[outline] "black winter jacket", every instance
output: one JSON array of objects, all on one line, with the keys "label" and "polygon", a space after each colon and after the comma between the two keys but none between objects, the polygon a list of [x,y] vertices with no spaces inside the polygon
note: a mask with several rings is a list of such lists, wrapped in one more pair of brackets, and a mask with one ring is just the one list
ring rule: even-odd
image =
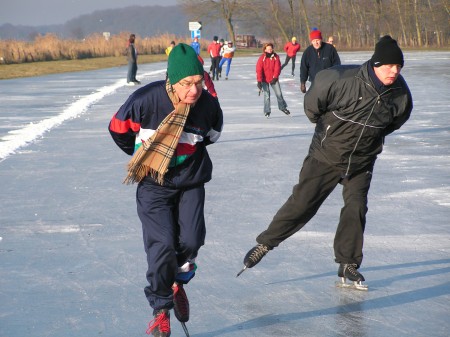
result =
[{"label": "black winter jacket", "polygon": [[317,73],[322,70],[341,64],[339,56],[334,46],[330,44],[322,42],[321,47],[317,50],[311,45],[306,48],[302,55],[300,66],[300,82],[305,84],[308,78],[310,82],[313,82]]},{"label": "black winter jacket", "polygon": [[413,104],[411,94],[405,81],[400,74],[397,80],[382,93],[378,93],[369,75],[370,61],[362,65],[338,66],[321,71],[317,76],[310,89],[305,96],[304,105],[305,112],[310,121],[316,124],[315,131],[309,151],[309,154],[318,160],[336,167],[342,171],[344,176],[350,176],[354,173],[369,169],[373,166],[378,155],[382,150],[385,136],[398,129],[407,121],[410,116]]}]

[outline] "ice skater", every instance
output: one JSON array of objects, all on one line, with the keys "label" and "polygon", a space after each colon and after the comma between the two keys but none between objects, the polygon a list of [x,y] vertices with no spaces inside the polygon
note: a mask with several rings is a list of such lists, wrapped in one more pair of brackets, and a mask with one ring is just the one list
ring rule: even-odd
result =
[{"label": "ice skater", "polygon": [[297,41],[296,37],[292,37],[291,41],[287,42],[284,47],[284,51],[286,52],[286,56],[285,61],[281,68],[281,71],[288,64],[291,59],[292,61],[292,69],[291,74],[294,78],[295,63],[297,54],[300,50],[301,46]]},{"label": "ice skater", "polygon": [[279,80],[281,69],[281,64],[279,56],[273,50],[273,43],[266,43],[263,47],[263,53],[259,58],[256,65],[257,86],[259,90],[264,92],[264,114],[268,119],[271,113],[270,90],[271,86],[277,98],[278,106],[279,110],[289,116],[290,112],[287,108],[287,104],[283,97]]},{"label": "ice skater", "polygon": [[202,89],[204,69],[194,49],[181,42],[173,48],[168,58],[167,79],[151,83],[134,92],[113,117],[109,125],[109,130],[114,141],[124,152],[133,156],[128,166],[128,174],[125,183],[138,182],[136,195],[137,211],[142,224],[144,246],[147,257],[147,276],[148,284],[143,291],[153,312],[154,319],[150,322],[147,333],[160,337],[170,337],[170,310],[174,309],[175,316],[183,324],[189,320],[189,304],[184,287],[194,276],[196,271],[195,259],[200,248],[204,243],[206,229],[204,215],[205,189],[204,185],[212,178],[212,164],[206,146],[215,142],[221,134],[223,119],[222,112],[218,100]]},{"label": "ice skater", "polygon": [[316,75],[319,71],[341,64],[340,58],[336,49],[331,44],[322,42],[322,32],[315,27],[309,34],[311,45],[306,48],[302,55],[300,63],[300,90],[303,94],[307,92],[306,85],[308,79],[312,84]]},{"label": "ice skater", "polygon": [[228,76],[230,71],[232,59],[234,55],[234,53],[236,49],[233,45],[233,41],[229,41],[222,47],[223,53],[222,58],[219,64],[219,71],[220,75],[222,71],[222,67],[226,61],[227,64],[225,81],[226,80],[228,80]]},{"label": "ice skater", "polygon": [[374,53],[370,60],[361,65],[338,66],[319,72],[304,99],[305,114],[316,126],[308,154],[304,160],[298,183],[293,188],[292,194],[276,214],[267,229],[258,235],[256,239],[257,245],[248,252],[244,259],[244,269],[254,267],[271,250],[302,228],[316,213],[322,204],[339,183],[343,186],[342,194],[344,203],[335,235],[334,242],[335,262],[339,264],[338,275],[341,279],[340,285],[345,286],[346,279],[354,281],[348,285],[360,289],[367,289],[362,282],[366,280],[358,270],[363,260],[363,235],[365,230],[369,188],[377,155],[382,152],[385,137],[401,127],[410,117],[413,105],[410,91],[400,72],[404,65],[403,54],[396,41],[389,36],[383,36],[376,45]]}]

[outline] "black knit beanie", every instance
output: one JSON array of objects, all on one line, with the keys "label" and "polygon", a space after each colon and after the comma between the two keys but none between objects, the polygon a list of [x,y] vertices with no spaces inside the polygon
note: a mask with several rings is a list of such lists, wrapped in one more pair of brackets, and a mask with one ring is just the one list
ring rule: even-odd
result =
[{"label": "black knit beanie", "polygon": [[372,66],[377,67],[388,64],[399,64],[402,68],[404,65],[404,60],[402,51],[398,45],[396,40],[392,39],[390,35],[386,35],[381,38],[378,42],[375,47],[375,51],[371,59]]}]

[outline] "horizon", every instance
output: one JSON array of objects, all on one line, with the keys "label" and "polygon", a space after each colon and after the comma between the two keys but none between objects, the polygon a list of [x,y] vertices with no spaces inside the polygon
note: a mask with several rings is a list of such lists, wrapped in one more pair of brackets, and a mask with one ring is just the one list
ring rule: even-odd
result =
[{"label": "horizon", "polygon": [[0,11],[0,26],[8,24],[15,26],[29,26],[34,27],[39,26],[58,25],[63,24],[70,20],[83,15],[89,15],[96,11],[101,10],[124,8],[132,6],[158,6],[165,7],[172,6],[177,4],[177,0],[167,0],[162,3],[158,0],[126,0],[122,1],[116,0],[99,0],[94,2],[87,0],[72,0],[62,3],[57,0],[42,0],[38,2],[27,0],[18,0],[14,1],[9,1],[2,4],[2,11]]}]

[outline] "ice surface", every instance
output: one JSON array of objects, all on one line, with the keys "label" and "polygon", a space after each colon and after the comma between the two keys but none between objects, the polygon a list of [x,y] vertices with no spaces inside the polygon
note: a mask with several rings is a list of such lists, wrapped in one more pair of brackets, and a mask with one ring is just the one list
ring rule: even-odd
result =
[{"label": "ice surface", "polygon": [[[368,337],[379,336],[450,336],[450,113],[450,52],[406,52],[403,74],[410,87],[414,100],[413,114],[407,124],[388,138],[376,165],[370,195],[362,272],[370,288],[367,293],[335,288],[337,266],[333,260],[333,237],[342,204],[341,191],[338,187],[307,226],[268,254],[258,265],[236,278],[245,254],[291,192],[308,149],[314,127],[303,114],[303,94],[299,92],[298,63],[294,79],[285,71],[280,81],[292,118],[277,110],[273,95],[271,119],[263,117],[263,98],[258,96],[255,77],[256,56],[234,59],[228,81],[215,82],[225,117],[225,128],[220,142],[208,148],[214,163],[213,180],[208,184],[206,210],[207,240],[199,255],[197,276],[186,288],[191,304],[191,319],[187,324],[193,337],[336,336]],[[136,87],[125,86],[126,67],[104,70],[1,81],[0,132],[0,337],[43,336],[47,337],[126,336],[143,336],[152,314],[144,296],[146,263],[134,198],[135,186],[122,185],[128,158],[111,140],[107,128],[110,118]],[[139,65],[138,77],[144,84],[164,77],[165,63]],[[370,58],[371,53],[340,53],[343,63],[361,63]],[[184,335],[181,326],[173,319],[173,337]]]}]

